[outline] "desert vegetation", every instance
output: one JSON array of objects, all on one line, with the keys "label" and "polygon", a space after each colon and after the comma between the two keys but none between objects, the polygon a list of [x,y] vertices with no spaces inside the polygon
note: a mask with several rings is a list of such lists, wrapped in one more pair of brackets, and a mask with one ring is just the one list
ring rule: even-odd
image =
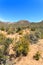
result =
[{"label": "desert vegetation", "polygon": [[[42,39],[43,39],[43,24],[42,26],[43,22],[39,23],[30,23],[27,21],[20,21],[16,23],[9,23],[11,24],[7,23],[0,22],[0,65],[3,65],[1,64],[6,65],[12,65],[12,64],[15,65],[17,65],[12,63],[13,62],[12,59],[12,57],[14,61],[15,60],[14,63],[15,63],[15,61],[18,62],[16,60],[20,58],[21,56],[21,58],[26,57],[24,58],[28,57],[31,50],[31,48],[29,47],[34,46],[34,47],[37,46],[39,41],[40,44],[39,40]],[[42,55],[38,52],[37,52],[32,56],[33,62],[34,60],[39,61],[39,60],[41,56]],[[33,53],[36,51],[32,52]],[[7,26],[6,27],[6,25],[7,25]],[[6,34],[5,35],[5,33],[6,33]],[[37,49],[36,48],[36,50],[37,50]],[[39,52],[39,49],[38,50]],[[30,55],[31,57],[31,54]],[[11,61],[11,64],[10,63]],[[20,64],[19,63],[19,65],[20,65]],[[32,47],[32,48],[33,48],[33,47]]]},{"label": "desert vegetation", "polygon": [[26,56],[28,54],[29,48],[29,43],[25,38],[21,38],[21,40],[16,43],[15,48],[14,48],[16,52],[16,56],[20,56],[21,55]]},{"label": "desert vegetation", "polygon": [[36,60],[39,60],[40,58],[40,53],[38,52],[32,57]]}]

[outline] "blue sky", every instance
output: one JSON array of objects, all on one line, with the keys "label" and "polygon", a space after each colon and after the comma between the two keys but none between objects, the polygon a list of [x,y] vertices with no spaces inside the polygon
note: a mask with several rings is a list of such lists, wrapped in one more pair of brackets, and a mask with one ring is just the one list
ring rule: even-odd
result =
[{"label": "blue sky", "polygon": [[43,20],[43,0],[0,0],[0,20],[3,21],[8,21],[15,22],[19,20],[28,20],[32,22],[38,22],[42,20]]}]

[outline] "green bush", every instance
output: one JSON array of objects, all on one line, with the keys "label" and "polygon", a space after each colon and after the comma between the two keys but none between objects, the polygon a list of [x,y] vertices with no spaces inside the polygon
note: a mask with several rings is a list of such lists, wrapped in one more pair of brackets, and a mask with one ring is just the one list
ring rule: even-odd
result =
[{"label": "green bush", "polygon": [[10,30],[12,31],[8,30],[7,33],[10,34],[14,34],[14,31]]},{"label": "green bush", "polygon": [[22,53],[25,57],[27,55],[29,50],[28,45],[29,44],[25,42],[25,44],[23,44],[23,49]]},{"label": "green bush", "polygon": [[19,42],[21,41],[17,42],[15,46],[16,56],[20,56],[22,53],[23,47],[21,42]]},{"label": "green bush", "polygon": [[18,32],[22,30],[20,29],[22,28],[18,27],[16,32]]},{"label": "green bush", "polygon": [[43,39],[43,33],[41,33],[41,39]]},{"label": "green bush", "polygon": [[4,27],[3,27],[0,28],[3,32],[5,29]]},{"label": "green bush", "polygon": [[35,28],[33,27],[32,26],[31,31],[35,31]]},{"label": "green bush", "polygon": [[25,34],[27,35],[24,35],[24,37],[28,42],[29,40],[29,34]]},{"label": "green bush", "polygon": [[9,26],[8,30],[7,28],[7,33],[10,34],[14,34],[14,30],[12,26]]},{"label": "green bush", "polygon": [[0,35],[0,43],[2,46],[5,42],[5,38],[6,40],[5,34],[4,36],[1,32]]},{"label": "green bush", "polygon": [[18,57],[18,56],[22,55],[26,56],[28,54],[29,48],[29,42],[23,38],[24,39],[22,39],[15,44],[15,48],[14,48],[16,52],[16,56]]},{"label": "green bush", "polygon": [[9,46],[13,41],[14,40],[10,38],[6,38],[5,42],[4,46],[5,44],[5,52]]},{"label": "green bush", "polygon": [[5,43],[8,45],[12,43],[13,41],[14,40],[10,38],[6,38]]},{"label": "green bush", "polygon": [[0,64],[3,60],[3,64],[5,64],[5,58],[3,57],[5,57],[4,53],[5,47],[4,45],[1,45],[0,52]]},{"label": "green bush", "polygon": [[0,50],[0,58],[4,57],[3,56],[3,53],[1,49]]},{"label": "green bush", "polygon": [[36,60],[39,60],[40,58],[40,53],[38,52],[32,57]]},{"label": "green bush", "polygon": [[6,50],[13,41],[11,38],[6,38],[5,42],[4,46],[5,44],[5,48]]}]

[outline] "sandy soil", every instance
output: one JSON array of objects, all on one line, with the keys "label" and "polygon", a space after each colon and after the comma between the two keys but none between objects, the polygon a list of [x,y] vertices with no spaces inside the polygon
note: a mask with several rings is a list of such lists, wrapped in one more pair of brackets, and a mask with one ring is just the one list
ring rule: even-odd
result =
[{"label": "sandy soil", "polygon": [[[36,44],[30,45],[30,51],[26,57],[22,57],[15,65],[43,65],[43,38],[42,40],[38,40],[40,41]],[[33,59],[33,55],[38,51],[42,52],[41,53],[41,58],[37,61]]]}]

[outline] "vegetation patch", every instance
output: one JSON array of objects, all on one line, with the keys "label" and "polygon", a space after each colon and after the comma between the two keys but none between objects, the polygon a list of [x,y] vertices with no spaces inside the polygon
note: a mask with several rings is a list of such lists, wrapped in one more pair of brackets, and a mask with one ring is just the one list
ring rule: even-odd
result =
[{"label": "vegetation patch", "polygon": [[40,53],[38,52],[32,57],[36,60],[39,60],[40,58]]},{"label": "vegetation patch", "polygon": [[29,42],[27,41],[23,38],[15,44],[15,48],[14,48],[16,52],[16,56],[19,57],[21,55],[26,56],[28,54],[29,48]]}]

